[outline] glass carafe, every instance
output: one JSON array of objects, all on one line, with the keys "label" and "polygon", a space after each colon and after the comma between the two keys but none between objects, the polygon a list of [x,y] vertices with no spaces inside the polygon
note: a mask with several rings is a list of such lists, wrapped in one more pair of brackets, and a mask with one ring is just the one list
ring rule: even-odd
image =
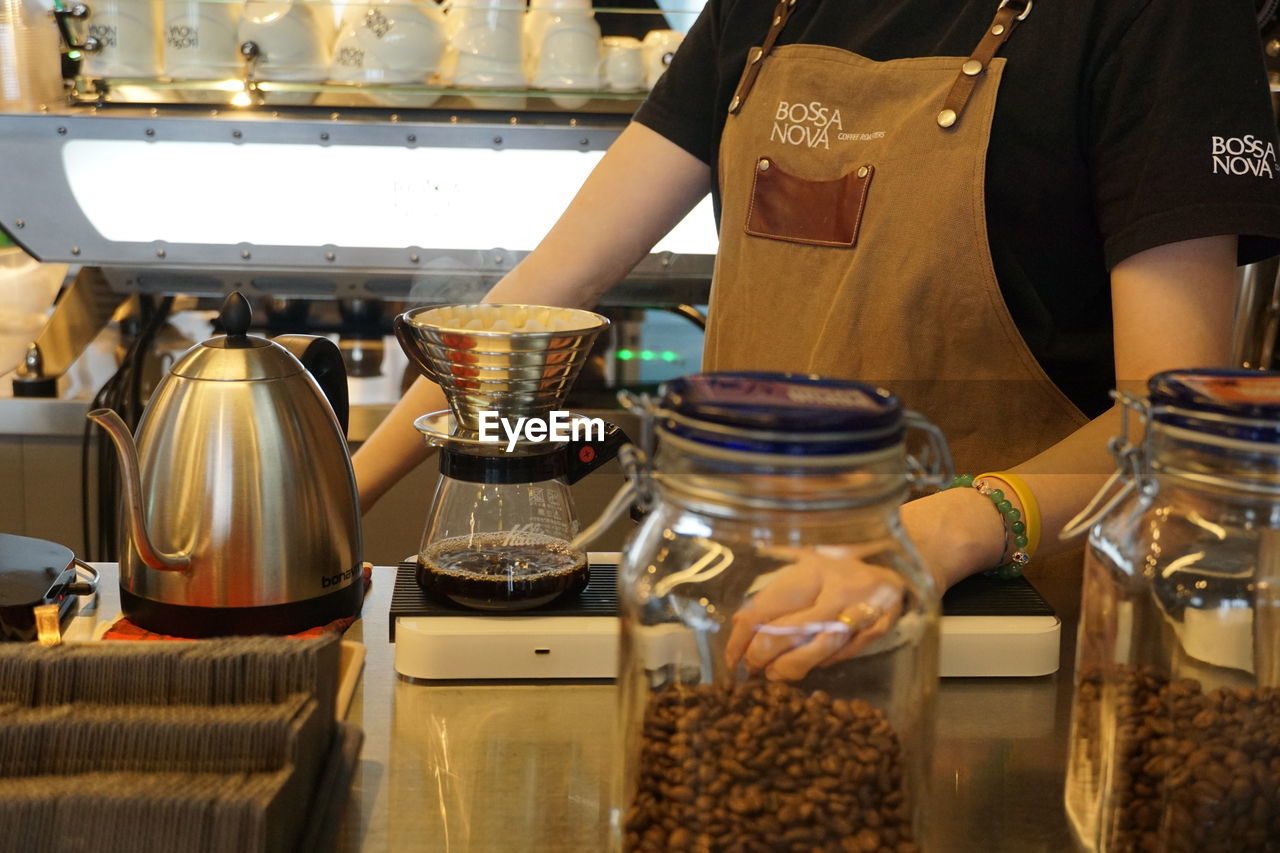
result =
[{"label": "glass carafe", "polygon": [[544,455],[506,458],[472,456],[446,449],[442,451],[442,469],[420,548],[417,573],[421,587],[470,608],[497,610],[538,607],[568,592],[582,591],[590,577],[584,552],[568,547],[579,527],[565,471],[563,450]]},{"label": "glass carafe", "polygon": [[[921,842],[937,677],[939,592],[903,533],[897,510],[908,489],[909,458],[903,444],[904,411],[890,393],[854,383],[775,374],[708,374],[675,381],[648,414],[655,424],[658,449],[648,481],[653,509],[629,542],[620,565],[621,639],[622,778],[615,800],[613,847],[629,851],[704,850],[915,850]],[[926,424],[938,469],[949,467],[941,437]],[[919,481],[944,479],[937,471]]]},{"label": "glass carafe", "polygon": [[1115,445],[1121,468],[1094,504],[1111,495],[1100,515],[1087,509],[1076,527],[1091,524],[1086,560],[1065,806],[1078,839],[1090,851],[1258,851],[1278,849],[1280,836],[1280,524],[1280,375],[1241,371],[1175,371],[1152,378],[1147,401],[1122,397],[1122,404],[1137,411],[1147,430],[1137,445],[1124,436]]}]

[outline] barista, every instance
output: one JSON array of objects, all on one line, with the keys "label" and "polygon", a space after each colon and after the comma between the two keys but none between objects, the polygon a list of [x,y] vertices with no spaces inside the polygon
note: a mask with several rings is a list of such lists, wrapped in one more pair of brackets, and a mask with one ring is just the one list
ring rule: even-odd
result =
[{"label": "barista", "polygon": [[[961,472],[987,472],[1024,517],[1038,503],[1040,544],[1030,569],[1051,569],[1059,530],[1093,493],[1113,466],[1105,445],[1119,423],[1105,393],[1165,369],[1227,363],[1236,265],[1274,254],[1280,245],[1280,164],[1251,0],[1207,4],[1163,0],[1005,0],[869,0],[854,10],[843,0],[710,0],[663,78],[542,244],[488,294],[491,301],[590,307],[710,190],[721,228],[704,359],[705,370],[761,369],[812,372],[884,384],[944,428]],[[757,596],[731,650],[772,677],[787,678],[863,645],[893,623],[893,588],[839,552],[797,554],[791,583],[774,583]],[[942,587],[1011,558],[1007,521],[978,490],[960,487],[913,501],[901,510],[904,525]],[[446,406],[440,391],[421,379],[354,458],[366,509],[426,450],[410,423],[415,415]],[[766,643],[756,627],[837,620],[853,627],[853,642],[774,630]]]}]

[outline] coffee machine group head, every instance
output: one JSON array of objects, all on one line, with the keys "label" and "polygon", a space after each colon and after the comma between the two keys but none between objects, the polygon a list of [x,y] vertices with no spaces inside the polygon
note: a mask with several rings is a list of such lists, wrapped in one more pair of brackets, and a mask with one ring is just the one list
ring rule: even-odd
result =
[{"label": "coffee machine group head", "polygon": [[627,437],[614,425],[561,410],[597,336],[610,324],[606,318],[588,311],[545,306],[469,304],[414,309],[395,318],[394,329],[402,348],[421,372],[441,386],[451,408],[422,415],[414,424],[429,444],[440,448],[440,477],[419,552],[417,578],[425,590],[468,607],[489,610],[528,609],[583,590],[590,578],[585,554],[569,546],[579,528],[569,486],[615,456]]}]

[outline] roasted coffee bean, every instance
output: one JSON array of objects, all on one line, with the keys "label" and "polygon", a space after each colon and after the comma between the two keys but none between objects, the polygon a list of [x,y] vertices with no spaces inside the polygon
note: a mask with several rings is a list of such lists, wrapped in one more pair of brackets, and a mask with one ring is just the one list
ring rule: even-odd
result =
[{"label": "roasted coffee bean", "polygon": [[1108,672],[1113,703],[1109,710],[1099,707],[1105,695],[1101,669],[1082,670],[1077,692],[1077,738],[1099,738],[1096,727],[1103,714],[1110,714],[1115,722],[1114,768],[1108,814],[1101,819],[1109,829],[1108,847],[1113,850],[1188,853],[1280,851],[1280,690],[1273,688],[1217,689],[1206,693],[1198,681],[1187,678],[1172,681],[1153,667],[1118,667]]},{"label": "roasted coffee bean", "polygon": [[834,699],[823,691],[808,693],[787,684],[752,681],[728,687],[678,685],[652,694],[645,712],[634,803],[628,812],[624,842],[627,851],[685,850],[714,853],[863,851],[917,853],[903,789],[902,746],[884,714],[865,701]]}]

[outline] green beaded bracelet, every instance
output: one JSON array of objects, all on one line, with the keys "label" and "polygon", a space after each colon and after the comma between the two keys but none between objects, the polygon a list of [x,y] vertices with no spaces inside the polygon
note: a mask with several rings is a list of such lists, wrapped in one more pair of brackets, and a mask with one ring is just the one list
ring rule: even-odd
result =
[{"label": "green beaded bracelet", "polygon": [[[989,487],[986,483],[976,484],[974,475],[965,474],[956,476],[948,488],[974,488],[991,500],[996,509],[1000,512],[1005,535],[1001,564],[994,568],[984,572],[985,575],[1002,580],[1012,580],[1021,576],[1023,567],[1030,560],[1026,550],[1028,543],[1025,524],[1021,518],[1021,513],[1006,499],[1002,490]],[[1012,542],[1013,550],[1006,563],[1003,558]]]}]

